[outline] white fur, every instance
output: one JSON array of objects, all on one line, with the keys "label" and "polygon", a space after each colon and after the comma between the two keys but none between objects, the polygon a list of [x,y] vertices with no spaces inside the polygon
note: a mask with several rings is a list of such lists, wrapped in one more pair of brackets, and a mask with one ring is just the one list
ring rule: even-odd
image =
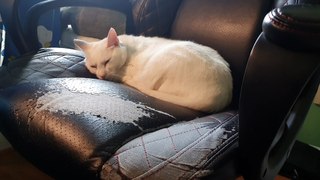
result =
[{"label": "white fur", "polygon": [[146,94],[162,100],[193,109],[205,112],[212,112],[221,110],[231,102],[232,96],[232,78],[228,63],[214,50],[208,47],[188,41],[180,41],[154,37],[150,37],[123,35],[117,36],[114,29],[110,29],[108,37],[96,42],[87,42],[79,40],[75,40],[75,44],[84,51],[86,58],[86,66],[90,72],[96,74],[98,78],[122,82],[137,89]]}]

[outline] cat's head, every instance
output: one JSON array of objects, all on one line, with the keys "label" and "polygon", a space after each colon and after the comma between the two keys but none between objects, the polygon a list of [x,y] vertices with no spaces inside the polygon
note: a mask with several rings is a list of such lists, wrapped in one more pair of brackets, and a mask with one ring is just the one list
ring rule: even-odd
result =
[{"label": "cat's head", "polygon": [[106,79],[110,76],[115,75],[123,67],[125,63],[127,58],[127,54],[125,48],[121,46],[118,36],[114,28],[110,28],[107,37],[99,41],[93,42],[88,42],[83,40],[75,39],[74,41],[75,45],[83,51],[85,55],[85,64],[87,68],[91,73],[95,74],[100,79]]}]

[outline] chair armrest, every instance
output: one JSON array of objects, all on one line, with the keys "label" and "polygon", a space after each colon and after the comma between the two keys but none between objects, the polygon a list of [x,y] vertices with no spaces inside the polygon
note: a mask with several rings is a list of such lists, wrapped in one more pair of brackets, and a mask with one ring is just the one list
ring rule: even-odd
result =
[{"label": "chair armrest", "polygon": [[239,142],[241,157],[244,163],[242,166],[246,179],[271,179],[278,173],[289,153],[298,131],[301,126],[311,104],[319,83],[320,75],[320,56],[319,52],[320,24],[320,6],[316,5],[291,5],[276,9],[271,12],[265,17],[263,25],[263,31],[254,46],[249,59],[245,74],[241,92],[239,112],[240,129]]},{"label": "chair armrest", "polygon": [[265,32],[265,36],[271,41],[281,46],[289,48],[295,50],[312,50],[316,51],[320,49],[320,5],[304,4],[302,5],[290,5],[275,9],[268,14],[265,18],[263,24],[263,31]]}]

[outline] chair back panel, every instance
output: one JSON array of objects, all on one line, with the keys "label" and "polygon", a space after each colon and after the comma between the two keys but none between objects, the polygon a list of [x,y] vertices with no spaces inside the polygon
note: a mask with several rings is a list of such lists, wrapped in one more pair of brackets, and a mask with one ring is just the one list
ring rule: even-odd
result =
[{"label": "chair back panel", "polygon": [[240,1],[236,0],[184,0],[181,4],[176,17],[175,21],[172,26],[171,37],[175,39],[182,39],[195,41],[195,42],[209,46],[215,49],[229,62],[233,77],[234,85],[233,105],[237,109],[240,90],[243,76],[248,57],[252,47],[257,37],[261,31],[261,26],[263,18],[275,3],[267,0],[244,0]]}]

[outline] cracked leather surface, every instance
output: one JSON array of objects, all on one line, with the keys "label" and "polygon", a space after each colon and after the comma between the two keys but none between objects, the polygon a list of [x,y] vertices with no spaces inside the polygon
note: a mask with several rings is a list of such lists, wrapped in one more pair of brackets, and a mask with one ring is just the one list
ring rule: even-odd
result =
[{"label": "cracked leather surface", "polygon": [[[66,172],[70,177],[76,173],[79,177],[79,172],[90,173],[82,175],[89,178],[98,176],[102,166],[122,144],[134,138],[146,133],[169,126],[180,121],[184,121],[191,120],[203,115],[203,114],[147,96],[130,87],[117,83],[102,80],[86,78],[55,78],[23,83],[0,90],[0,95],[2,100],[9,103],[10,114],[2,116],[0,111],[1,118],[0,125],[2,133],[7,137],[14,147],[20,147],[18,149],[33,162],[43,168],[51,174],[60,174],[65,176]],[[63,161],[67,162],[59,165],[61,168],[55,168],[56,163]]]},{"label": "cracked leather surface", "polygon": [[117,150],[113,157],[107,161],[103,168],[101,176],[102,179],[114,179],[118,178],[139,179],[197,179],[208,175],[214,172],[221,156],[230,156],[230,152],[234,150],[237,146],[238,134],[238,116],[236,112],[230,111],[196,119],[188,122],[182,122],[174,125],[139,137],[129,142]]},{"label": "cracked leather surface", "polygon": [[[220,156],[226,157],[230,156],[230,152],[237,146],[238,120],[237,113],[232,111],[204,117],[206,115],[149,97],[125,85],[96,79],[85,69],[82,54],[77,51],[60,48],[41,49],[38,54],[23,57],[11,62],[0,70],[1,76],[0,80],[2,101],[9,102],[10,106],[2,109],[10,109],[10,115],[6,112],[2,115],[10,117],[1,121],[2,132],[8,137],[12,144],[34,163],[45,170],[49,174],[55,174],[56,177],[63,176],[67,173],[69,177],[96,177],[109,178],[113,175],[124,178],[166,178],[170,177],[183,178],[198,178],[212,173],[216,164],[220,162]],[[56,162],[66,161],[60,165],[64,168],[55,168]]]}]

